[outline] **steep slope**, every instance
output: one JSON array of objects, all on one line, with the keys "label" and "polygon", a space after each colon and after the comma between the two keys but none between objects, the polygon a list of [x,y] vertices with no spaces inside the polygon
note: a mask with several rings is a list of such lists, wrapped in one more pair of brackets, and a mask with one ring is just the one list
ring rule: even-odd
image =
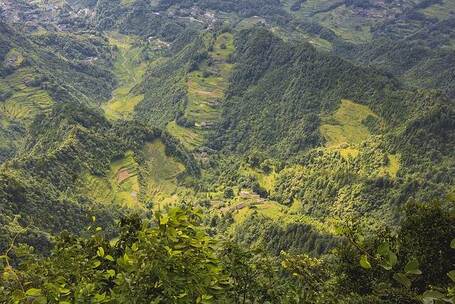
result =
[{"label": "steep slope", "polygon": [[[324,218],[332,215],[367,214],[372,217],[396,219],[398,206],[409,200],[426,201],[450,199],[454,184],[453,175],[454,158],[450,150],[455,144],[454,113],[453,103],[440,93],[422,90],[404,90],[398,80],[373,69],[356,66],[345,60],[317,51],[309,45],[287,44],[265,30],[260,28],[239,33],[237,40],[237,52],[234,58],[235,66],[223,106],[222,122],[217,132],[209,142],[226,153],[253,155],[259,151],[264,155],[254,162],[257,168],[267,168],[267,158],[287,159],[289,165],[283,170],[277,170],[276,182],[268,190],[271,199],[285,205],[295,205],[297,212]],[[233,183],[241,183],[242,177],[236,176]],[[232,176],[231,171],[226,171],[227,176]]]},{"label": "steep slope", "polygon": [[177,113],[174,121],[170,122],[167,126],[168,131],[178,138],[185,144],[188,149],[193,150],[204,145],[207,137],[212,131],[221,118],[221,106],[232,70],[233,64],[229,63],[230,58],[234,51],[233,37],[231,33],[221,33],[218,35],[204,35],[205,41],[209,40],[207,48],[206,58],[197,64],[191,67],[191,71],[186,77],[186,98],[183,111]]},{"label": "steep slope", "polygon": [[370,43],[354,46],[345,44],[335,48],[336,52],[340,55],[362,64],[372,64],[403,80],[408,85],[412,87],[420,87],[440,90],[451,98],[455,97],[454,78],[455,72],[454,68],[455,48],[455,17],[439,21],[420,14],[403,15],[402,20],[417,20],[424,23],[410,34],[406,35],[402,33],[394,38],[389,35],[390,31],[402,29],[404,27],[398,22],[385,24],[377,29],[375,39]]},{"label": "steep slope", "polygon": [[[34,302],[253,303],[379,303],[384,304],[434,302],[435,298],[453,297],[454,233],[455,173],[454,36],[453,0],[8,0],[0,1],[0,249],[0,302]],[[36,255],[22,243],[36,247]]]},{"label": "steep slope", "polygon": [[2,137],[1,160],[11,155],[16,150],[19,140],[30,123],[36,115],[47,112],[53,103],[82,103],[94,105],[98,102],[109,97],[115,81],[110,71],[111,59],[110,51],[105,40],[97,36],[89,34],[78,35],[46,32],[29,35],[15,30],[9,26],[0,22],[0,115],[2,123],[2,127],[0,132]]},{"label": "steep slope", "polygon": [[[187,175],[199,174],[192,158],[179,145],[166,135],[155,129],[149,129],[133,123],[123,123],[113,126],[101,115],[81,105],[63,104],[54,107],[48,114],[37,116],[25,141],[25,148],[14,158],[4,163],[0,169],[0,173],[2,180],[0,194],[1,219],[3,232],[2,247],[9,236],[13,235],[18,228],[25,229],[25,233],[21,233],[21,238],[40,247],[46,245],[46,237],[42,236],[34,242],[30,233],[47,234],[67,230],[77,233],[81,232],[82,227],[89,223],[91,215],[96,215],[100,221],[108,226],[118,214],[130,209],[140,212],[146,211],[147,202],[157,203],[175,194],[176,188],[156,192],[162,195],[159,200],[148,194],[151,183],[173,182],[177,185],[177,179]],[[165,158],[171,165],[172,171],[153,180],[146,175],[151,170],[162,170],[149,163],[156,157]],[[162,146],[156,146],[156,140],[160,140]]]},{"label": "steep slope", "polygon": [[[395,124],[401,118],[397,112],[391,111],[392,105],[402,107],[405,111],[406,104],[397,105],[394,99],[400,95],[398,83],[374,70],[358,67],[337,57],[318,52],[311,45],[286,43],[264,29],[257,28],[252,30],[242,31],[237,38],[238,49],[235,57],[236,67],[231,78],[231,82],[223,108],[223,122],[218,133],[218,142],[229,145],[239,151],[244,151],[253,147],[272,152],[276,155],[280,153],[294,153],[320,144],[319,127],[319,114],[331,112],[336,108],[343,97],[368,104],[391,124]],[[384,100],[382,98],[385,91],[390,92],[391,97]]]}]

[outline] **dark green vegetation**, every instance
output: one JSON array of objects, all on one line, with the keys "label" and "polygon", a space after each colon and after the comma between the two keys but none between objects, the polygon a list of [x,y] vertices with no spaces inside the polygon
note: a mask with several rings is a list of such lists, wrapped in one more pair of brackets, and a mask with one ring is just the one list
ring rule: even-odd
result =
[{"label": "dark green vegetation", "polygon": [[34,117],[39,114],[48,112],[53,104],[64,102],[91,104],[108,98],[115,83],[112,72],[110,71],[111,59],[110,49],[105,40],[92,34],[77,35],[58,33],[38,33],[31,35],[26,35],[0,22],[0,74],[2,78],[0,85],[0,119],[2,127],[0,133],[1,142],[0,147],[0,160],[3,160],[14,152]]},{"label": "dark green vegetation", "polygon": [[10,0],[0,3],[0,251],[0,303],[423,303],[454,303],[454,203],[455,199],[454,16],[452,0],[366,1],[338,0],[239,1],[107,0],[34,1]]},{"label": "dark green vegetation", "polygon": [[[112,125],[103,117],[82,106],[60,105],[44,116],[38,116],[33,123],[30,132],[25,141],[24,149],[15,158],[4,163],[1,172],[0,196],[2,201],[2,247],[6,247],[8,235],[14,235],[17,229],[23,229],[24,237],[39,246],[43,246],[42,241],[47,239],[45,234],[66,230],[76,233],[89,222],[88,214],[93,214],[106,224],[123,209],[114,210],[109,202],[120,205],[129,203],[134,206],[136,202],[141,202],[139,209],[145,208],[147,197],[145,187],[122,185],[132,175],[139,175],[137,183],[147,183],[146,177],[130,167],[120,164],[131,162],[141,164],[147,162],[148,152],[143,146],[160,138],[167,145],[166,152],[174,157],[188,169],[177,172],[181,174],[198,175],[199,171],[192,158],[173,140],[159,130],[146,128],[134,123],[121,123]],[[130,199],[108,199],[102,195],[107,192],[115,197],[126,191]],[[35,237],[29,233],[38,233],[42,238]],[[127,189],[116,189],[123,186]]]},{"label": "dark green vegetation", "polygon": [[[11,248],[6,252],[22,262],[13,268],[9,257],[3,258],[4,271],[1,280],[0,301],[11,303],[151,303],[238,303],[417,303],[424,298],[426,302],[439,299],[453,300],[453,281],[448,291],[444,289],[449,279],[441,275],[453,265],[454,241],[449,241],[455,234],[450,228],[455,223],[454,218],[437,207],[408,206],[408,213],[398,236],[392,236],[387,230],[381,229],[380,237],[367,234],[358,226],[350,224],[342,227],[347,241],[330,255],[323,258],[312,258],[308,256],[282,253],[279,257],[272,257],[262,254],[258,251],[253,254],[230,242],[222,242],[209,236],[201,225],[201,214],[172,207],[167,213],[157,213],[153,222],[141,221],[137,216],[122,220],[117,230],[118,238],[114,241],[109,241],[100,227],[88,229],[92,236],[85,239],[75,238],[65,233],[58,238],[52,253],[49,257],[39,258],[26,246]],[[425,291],[425,287],[429,282],[440,285],[440,291]],[[435,253],[434,246],[441,248]],[[448,276],[454,280],[452,271]]]}]

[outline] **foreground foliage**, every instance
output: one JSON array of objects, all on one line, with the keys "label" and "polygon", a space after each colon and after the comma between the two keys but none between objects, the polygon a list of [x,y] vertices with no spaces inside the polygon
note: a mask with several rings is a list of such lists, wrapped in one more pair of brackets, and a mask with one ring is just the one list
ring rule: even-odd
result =
[{"label": "foreground foliage", "polygon": [[201,223],[202,216],[199,212],[177,208],[170,209],[166,213],[156,212],[153,222],[134,216],[124,219],[120,222],[117,239],[109,240],[93,218],[93,225],[88,228],[89,236],[78,239],[65,232],[60,235],[50,256],[42,257],[32,253],[32,248],[13,243],[1,258],[3,272],[0,281],[0,301],[7,303],[418,303],[422,301],[426,303],[453,303],[453,282],[451,288],[448,282],[455,279],[449,271],[453,264],[454,231],[448,228],[454,225],[454,217],[437,206],[430,207],[414,205],[408,208],[408,216],[398,234],[394,236],[387,230],[376,229],[375,235],[360,226],[351,224],[343,226],[344,242],[331,254],[321,258],[313,258],[306,255],[293,255],[282,252],[280,257],[271,257],[259,251],[246,251],[234,243],[218,240],[208,235]]}]

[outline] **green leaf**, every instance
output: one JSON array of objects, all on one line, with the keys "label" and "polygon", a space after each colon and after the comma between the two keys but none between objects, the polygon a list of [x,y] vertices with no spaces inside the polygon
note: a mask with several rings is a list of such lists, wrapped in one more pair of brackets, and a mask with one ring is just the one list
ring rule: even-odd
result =
[{"label": "green leaf", "polygon": [[63,295],[69,295],[71,291],[70,289],[65,288],[61,287],[63,288],[59,288],[59,293]]},{"label": "green leaf", "polygon": [[434,300],[435,299],[440,299],[444,298],[444,295],[441,293],[437,291],[433,290],[428,290],[423,294],[423,298],[428,299]]},{"label": "green leaf", "polygon": [[104,293],[102,294],[96,294],[94,297],[94,299],[95,303],[99,303],[103,302],[106,298],[106,294]]},{"label": "green leaf", "polygon": [[448,273],[447,274],[448,277],[454,282],[455,282],[455,270],[453,270]]},{"label": "green leaf", "polygon": [[407,274],[421,275],[422,273],[420,269],[419,268],[419,264],[417,260],[416,259],[412,259],[406,264],[404,269]]},{"label": "green leaf", "polygon": [[393,268],[389,263],[385,262],[380,262],[379,265],[383,268],[388,271],[392,269]]},{"label": "green leaf", "polygon": [[111,278],[115,277],[115,273],[116,274],[115,270],[111,269],[110,269],[106,271],[106,274],[107,278]]},{"label": "green leaf", "polygon": [[387,257],[389,255],[390,249],[390,248],[388,243],[383,243],[378,247],[377,252],[378,254],[383,257]]},{"label": "green leaf", "polygon": [[396,254],[392,251],[391,252],[390,247],[388,243],[383,243],[377,248],[377,253],[382,259],[381,263],[379,263],[380,266],[387,270],[391,270],[396,264],[397,262],[397,258]]},{"label": "green leaf", "polygon": [[389,254],[388,259],[388,263],[392,266],[390,267],[394,267],[396,264],[398,259],[397,258],[396,254],[394,252],[390,251]]},{"label": "green leaf", "polygon": [[160,225],[166,225],[168,223],[169,219],[168,215],[164,215],[160,217]]},{"label": "green leaf", "polygon": [[139,249],[138,244],[137,243],[133,243],[133,244],[131,248],[132,251],[135,252]]},{"label": "green leaf", "polygon": [[100,266],[101,264],[102,263],[98,260],[95,260],[93,263],[93,264],[92,268],[96,268]]},{"label": "green leaf", "polygon": [[41,296],[41,289],[31,288],[26,291],[26,296],[36,297]]},{"label": "green leaf", "polygon": [[110,261],[113,262],[114,262],[114,258],[110,255],[106,255],[105,258],[105,259]]},{"label": "green leaf", "polygon": [[362,255],[360,259],[360,266],[365,269],[371,269],[371,265],[369,261],[368,262],[368,257],[366,255]]},{"label": "green leaf", "polygon": [[455,239],[452,239],[451,244],[450,245],[452,249],[455,249]]},{"label": "green leaf", "polygon": [[105,253],[103,248],[102,247],[98,247],[97,254],[98,256],[103,257],[104,257]]},{"label": "green leaf", "polygon": [[4,271],[2,274],[2,278],[4,281],[8,281],[11,277],[11,275],[9,271]]},{"label": "green leaf", "polygon": [[404,286],[409,289],[411,287],[412,283],[406,275],[402,273],[395,273],[393,276],[394,279],[398,282]]},{"label": "green leaf", "polygon": [[179,299],[181,299],[187,296],[187,295],[186,291],[185,293],[182,293],[176,297]]}]

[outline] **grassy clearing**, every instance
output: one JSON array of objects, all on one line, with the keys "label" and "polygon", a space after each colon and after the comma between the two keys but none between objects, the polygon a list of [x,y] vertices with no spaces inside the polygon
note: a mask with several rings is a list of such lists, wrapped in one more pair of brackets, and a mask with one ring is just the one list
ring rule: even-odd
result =
[{"label": "grassy clearing", "polygon": [[439,19],[440,20],[445,20],[449,18],[454,14],[451,13],[455,12],[455,1],[451,0],[442,0],[444,1],[440,4],[434,4],[425,9],[421,10],[424,14],[430,17],[434,17]]},{"label": "grassy clearing", "polygon": [[214,44],[213,50],[210,55],[211,56],[215,59],[223,61],[227,61],[235,49],[233,35],[229,33],[224,33],[220,35],[219,35],[216,40]]},{"label": "grassy clearing", "polygon": [[121,158],[112,162],[110,170],[105,177],[96,176],[86,173],[82,175],[80,185],[83,193],[92,199],[100,203],[117,205],[128,208],[135,209],[142,208],[138,198],[140,191],[140,186],[138,176],[138,165],[135,160],[133,152],[129,151]]},{"label": "grassy clearing", "polygon": [[169,133],[178,138],[187,150],[192,151],[197,147],[202,145],[204,141],[204,137],[202,132],[194,129],[186,128],[177,125],[174,120],[167,125],[166,129]]},{"label": "grassy clearing", "polygon": [[177,176],[185,171],[185,166],[171,157],[166,155],[166,148],[164,143],[159,138],[148,144],[144,147],[145,165],[141,168],[144,179],[143,183],[144,185],[145,200],[153,202],[155,208],[161,208],[168,204],[176,201],[177,181]]},{"label": "grassy clearing", "polygon": [[131,5],[136,1],[134,0],[121,0],[121,4],[127,6]]},{"label": "grassy clearing", "polygon": [[[342,100],[340,107],[333,115],[323,118],[323,123],[320,128],[320,130],[327,142],[326,147],[339,147],[345,144],[358,144],[367,139],[371,135],[367,127],[362,124],[363,120],[370,115],[377,117],[367,106],[359,104],[349,100]],[[345,151],[345,154],[352,152],[353,151]]]},{"label": "grassy clearing", "polygon": [[399,155],[390,155],[388,156],[389,162],[387,169],[389,173],[392,177],[396,177],[397,174],[400,168],[400,159]]},{"label": "grassy clearing", "polygon": [[143,99],[143,95],[130,96],[129,94],[123,96],[118,94],[114,90],[114,98],[106,104],[103,108],[105,112],[107,118],[111,120],[117,120],[121,119],[125,120],[130,119],[133,112],[137,104],[139,104]]},{"label": "grassy clearing", "polygon": [[395,178],[400,168],[400,155],[396,154],[394,155],[388,155],[388,162],[387,166],[381,169],[379,175],[381,176],[388,175],[391,177]]},{"label": "grassy clearing", "polygon": [[142,60],[141,53],[142,49],[136,45],[138,41],[138,37],[122,35],[117,33],[111,33],[109,36],[109,43],[117,48],[117,54],[114,65],[114,73],[116,74],[119,81],[119,87],[113,92],[113,96],[110,101],[103,105],[103,108],[107,117],[112,120],[123,119],[130,119],[136,105],[143,100],[143,95],[133,93],[132,91],[134,87],[141,83],[147,66],[147,63]]},{"label": "grassy clearing", "polygon": [[264,18],[256,16],[254,16],[252,17],[246,18],[241,20],[236,26],[237,31],[238,30],[242,30],[251,28],[261,23],[265,23],[266,21]]},{"label": "grassy clearing", "polygon": [[280,219],[283,215],[284,207],[275,202],[270,201],[259,205],[255,205],[246,207],[239,210],[234,211],[233,216],[235,225],[240,225],[250,216],[255,212],[266,217],[276,220]]},{"label": "grassy clearing", "polygon": [[260,186],[270,192],[274,187],[276,182],[277,174],[273,172],[269,174],[265,174],[264,172],[248,167],[242,167],[241,171],[242,175],[246,175],[246,176],[250,175],[256,177],[258,182]]},{"label": "grassy clearing", "polygon": [[[233,231],[246,220],[255,213],[271,219],[272,220],[284,226],[294,223],[303,223],[308,224],[314,227],[319,231],[329,234],[336,235],[336,221],[321,222],[311,217],[293,212],[293,207],[287,207],[272,201],[268,201],[260,205],[248,206],[242,209],[233,212],[234,224],[229,229],[229,231]],[[296,200],[295,204],[300,204],[302,203]]]},{"label": "grassy clearing", "polygon": [[345,148],[339,149],[340,155],[344,158],[346,159],[351,158],[355,158],[359,155],[360,151],[357,149],[349,147]]}]

